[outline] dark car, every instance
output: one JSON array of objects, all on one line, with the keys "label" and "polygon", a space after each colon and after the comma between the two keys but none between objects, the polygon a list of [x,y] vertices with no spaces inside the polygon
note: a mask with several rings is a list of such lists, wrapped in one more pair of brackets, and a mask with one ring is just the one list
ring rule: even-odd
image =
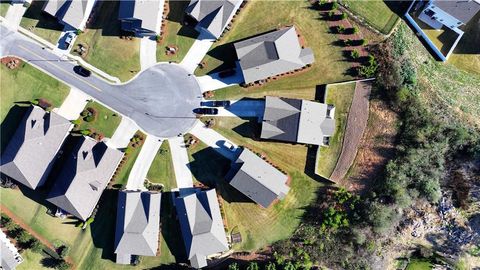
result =
[{"label": "dark car", "polygon": [[211,107],[229,107],[230,105],[230,101],[226,100],[224,101],[212,101],[211,103]]},{"label": "dark car", "polygon": [[235,69],[229,69],[219,72],[218,76],[221,78],[229,77],[235,75],[236,72]]},{"label": "dark car", "polygon": [[74,67],[74,72],[84,77],[89,77],[91,75],[91,71],[79,65],[78,65]]},{"label": "dark car", "polygon": [[197,114],[210,115],[217,115],[218,113],[218,109],[214,108],[197,108],[193,111]]}]

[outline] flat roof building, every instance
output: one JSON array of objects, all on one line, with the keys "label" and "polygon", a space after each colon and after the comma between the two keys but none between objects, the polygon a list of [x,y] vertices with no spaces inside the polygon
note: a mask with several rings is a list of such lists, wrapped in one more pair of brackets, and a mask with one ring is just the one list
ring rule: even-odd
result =
[{"label": "flat roof building", "polygon": [[102,193],[106,187],[123,156],[123,153],[116,149],[110,148],[103,142],[98,142],[91,138],[83,136],[76,145],[73,150],[69,155],[47,198],[47,200],[61,209],[82,220],[86,220],[92,213],[99,200]]},{"label": "flat roof building", "polygon": [[207,266],[207,258],[211,255],[229,250],[223,222],[215,189],[203,191],[191,188],[192,189],[180,189],[179,195],[175,200],[176,209],[180,224],[183,239],[186,250],[187,257],[192,267],[197,268],[201,268]]},{"label": "flat roof building", "polygon": [[334,106],[306,100],[267,96],[266,98],[264,114],[262,123],[261,138],[266,139],[299,143],[317,145],[328,145],[329,138],[334,134],[335,126],[334,114],[335,110]]},{"label": "flat roof building", "polygon": [[161,193],[157,193],[137,191],[120,191],[118,200],[116,226],[115,243],[116,263],[121,264],[130,264],[132,259],[132,255],[151,256],[156,256],[158,248],[160,221]]},{"label": "flat roof building", "polygon": [[0,171],[3,175],[11,178],[31,189],[35,189],[44,184],[57,158],[57,154],[69,133],[72,126],[70,121],[53,112],[48,112],[37,106],[31,106],[24,116],[1,157]]},{"label": "flat roof building", "polygon": [[313,51],[309,48],[302,48],[299,41],[295,27],[291,26],[286,28],[264,34],[235,43],[234,45],[239,63],[242,71],[245,83],[251,83],[301,68],[314,62],[314,56]]},{"label": "flat roof building", "polygon": [[244,0],[191,0],[185,11],[187,15],[188,15],[197,21],[196,30],[198,31],[207,33],[216,39],[220,37],[242,3]]},{"label": "flat roof building", "polygon": [[246,148],[243,148],[239,156],[231,165],[230,171],[227,174],[226,179],[229,183],[231,185],[256,203],[265,208],[269,207],[275,200],[284,198],[289,191],[290,188],[287,186],[288,176],[284,174],[267,162]]}]

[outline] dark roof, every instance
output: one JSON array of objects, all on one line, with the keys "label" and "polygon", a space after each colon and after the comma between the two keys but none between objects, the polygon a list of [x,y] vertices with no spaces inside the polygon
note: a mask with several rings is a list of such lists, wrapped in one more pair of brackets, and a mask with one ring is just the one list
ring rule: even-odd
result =
[{"label": "dark roof", "polygon": [[53,187],[48,196],[47,200],[58,207],[79,218],[85,220],[90,216],[97,203],[103,191],[106,187],[124,154],[116,149],[110,148],[103,142],[98,142],[89,137],[81,137],[78,143],[68,157]]},{"label": "dark roof", "polygon": [[284,174],[249,150],[244,148],[236,161],[233,162],[230,170],[225,179],[235,188],[260,205],[266,208],[276,199],[283,199],[289,191],[289,188],[286,184],[288,177]]},{"label": "dark roof", "polygon": [[[117,263],[130,263],[131,255],[155,256],[158,249],[158,245],[160,217],[161,194],[148,192],[134,191],[120,191],[118,200],[116,230],[115,237],[115,252],[117,255]],[[125,257],[127,261],[122,261]]]},{"label": "dark roof", "polygon": [[434,0],[433,3],[435,5],[452,16],[466,24],[480,11],[480,4],[474,0],[446,0],[448,1],[440,0]]},{"label": "dark roof", "polygon": [[47,112],[39,107],[35,106],[31,106],[26,113],[2,155],[0,169],[2,173],[12,178],[33,190],[44,183],[55,161],[57,153],[62,145],[72,125],[68,120],[53,112]]}]

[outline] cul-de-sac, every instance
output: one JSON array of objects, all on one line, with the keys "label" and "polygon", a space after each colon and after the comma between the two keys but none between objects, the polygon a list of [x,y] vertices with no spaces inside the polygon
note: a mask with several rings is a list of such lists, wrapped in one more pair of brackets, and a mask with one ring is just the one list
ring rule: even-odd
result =
[{"label": "cul-de-sac", "polygon": [[191,269],[260,270],[318,270],[322,269],[389,270],[480,270],[480,0],[0,0],[0,269],[39,270]]}]

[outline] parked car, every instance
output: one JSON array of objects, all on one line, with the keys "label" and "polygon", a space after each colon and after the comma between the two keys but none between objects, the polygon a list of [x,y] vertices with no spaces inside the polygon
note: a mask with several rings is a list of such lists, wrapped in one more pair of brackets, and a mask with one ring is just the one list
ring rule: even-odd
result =
[{"label": "parked car", "polygon": [[222,101],[212,101],[211,103],[211,107],[225,107],[225,108],[230,106],[230,101],[226,100]]},{"label": "parked car", "polygon": [[198,108],[193,111],[197,114],[210,115],[217,115],[218,113],[218,109],[214,108],[207,108],[201,107],[203,108]]},{"label": "parked car", "polygon": [[229,77],[235,75],[236,71],[236,70],[232,68],[233,69],[229,69],[219,72],[218,76],[221,78]]},{"label": "parked car", "polygon": [[223,146],[229,150],[233,152],[234,150],[235,152],[235,146],[231,143],[227,141],[224,141]]},{"label": "parked car", "polygon": [[79,65],[78,65],[74,67],[74,72],[84,77],[89,77],[91,75],[91,71]]},{"label": "parked car", "polygon": [[68,33],[65,39],[65,43],[67,50],[71,45],[72,43],[75,36],[76,35],[72,32]]}]

